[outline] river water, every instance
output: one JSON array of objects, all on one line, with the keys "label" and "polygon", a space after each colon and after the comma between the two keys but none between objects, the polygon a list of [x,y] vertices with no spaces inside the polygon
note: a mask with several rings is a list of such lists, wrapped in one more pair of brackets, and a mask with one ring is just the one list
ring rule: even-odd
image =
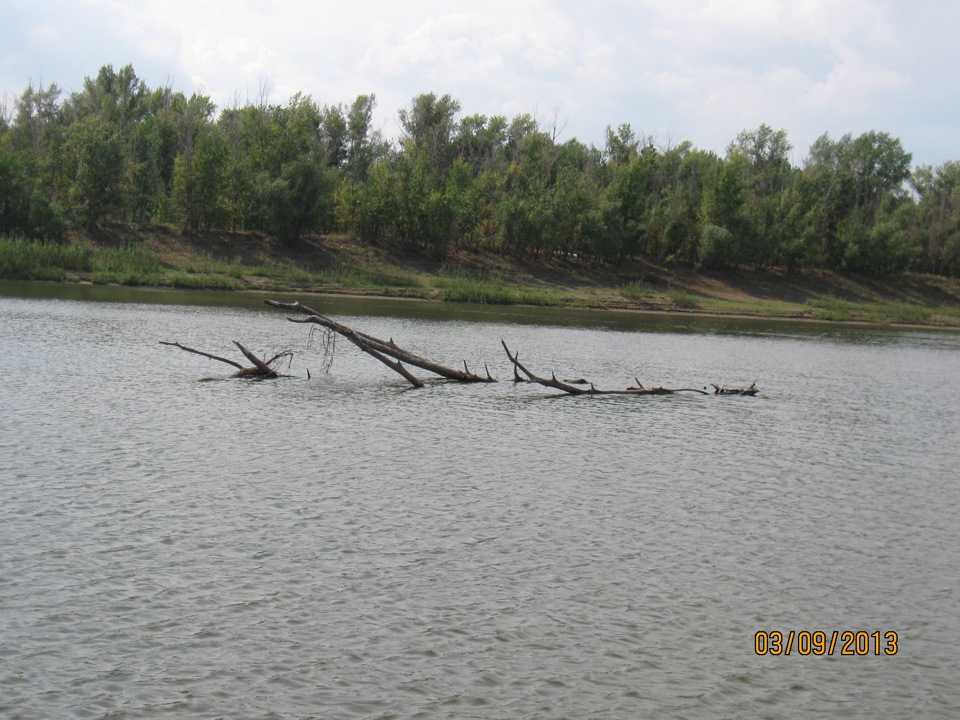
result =
[{"label": "river water", "polygon": [[[325,374],[319,339],[251,296],[0,283],[0,718],[313,718],[958,717],[960,623],[960,334],[936,331],[322,298],[309,303],[349,324],[451,365],[488,366],[501,383],[474,386],[434,381],[419,390],[342,340]],[[567,397],[537,385],[514,385],[501,338],[537,373],[588,377],[600,388],[642,383],[678,387],[759,384],[761,396]],[[164,339],[238,358],[232,339],[262,354],[292,349],[291,378],[262,382],[227,379],[230,367],[159,344]],[[789,654],[771,652],[772,631],[841,633],[833,652],[802,652],[798,634]],[[865,654],[841,655],[846,631],[866,634]]]}]

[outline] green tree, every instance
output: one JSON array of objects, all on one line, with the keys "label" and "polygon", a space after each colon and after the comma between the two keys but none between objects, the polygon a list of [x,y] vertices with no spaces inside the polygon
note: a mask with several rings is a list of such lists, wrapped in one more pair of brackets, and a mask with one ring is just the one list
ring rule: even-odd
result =
[{"label": "green tree", "polygon": [[917,169],[912,178],[911,182],[918,197],[915,220],[919,242],[923,253],[924,268],[933,273],[960,275],[960,161],[950,161],[937,166],[923,166]]},{"label": "green tree", "polygon": [[46,87],[30,83],[15,103],[15,112],[8,136],[8,152],[12,153],[9,163],[12,181],[16,183],[17,228],[32,236],[60,237],[69,226],[67,207],[70,191],[70,182],[64,165],[66,136],[59,88],[55,83]]},{"label": "green tree", "polygon": [[347,119],[342,105],[331,106],[327,105],[320,112],[318,132],[318,140],[320,147],[320,156],[323,166],[334,168],[341,168],[346,164],[348,157],[348,132]]},{"label": "green tree", "polygon": [[785,217],[789,209],[788,201],[794,178],[794,170],[788,157],[792,149],[785,130],[774,130],[764,123],[755,130],[743,130],[727,150],[727,161],[736,161],[744,184],[742,216],[739,227],[729,227],[739,240],[741,260],[760,267],[783,259],[786,246],[789,242]]},{"label": "green tree", "polygon": [[71,94],[64,106],[64,113],[71,124],[95,118],[118,138],[122,149],[121,161],[122,171],[116,187],[110,188],[112,214],[119,218],[130,219],[142,209],[142,190],[145,180],[139,176],[144,169],[139,156],[140,127],[149,111],[149,90],[137,76],[131,65],[127,65],[115,72],[111,65],[104,65],[95,78],[85,77],[82,91]]},{"label": "green tree", "polygon": [[621,167],[625,165],[640,152],[641,140],[636,134],[629,123],[622,123],[615,132],[608,126],[605,134],[606,138],[605,159],[615,167]]},{"label": "green tree", "polygon": [[434,93],[424,93],[414,98],[409,109],[401,109],[398,113],[401,127],[407,140],[415,150],[424,153],[433,173],[442,178],[454,160],[456,150],[453,140],[457,127],[456,117],[461,105],[448,94],[438,98]]},{"label": "green tree", "polygon": [[203,126],[194,140],[192,149],[177,156],[174,166],[173,205],[183,226],[191,230],[221,226],[226,218],[226,212],[221,202],[223,185],[225,180],[224,169],[227,163],[227,149],[225,140],[215,126]]},{"label": "green tree", "polygon": [[328,227],[331,219],[337,177],[335,169],[324,167],[314,158],[305,156],[287,164],[277,179],[271,183],[267,195],[267,202],[271,214],[270,226],[273,233],[288,244],[294,244],[305,234]]},{"label": "green tree", "polygon": [[177,117],[178,123],[179,151],[174,163],[173,203],[179,222],[188,229],[195,230],[213,225],[223,219],[221,200],[224,169],[227,165],[227,146],[219,128],[212,123],[215,107],[208,97],[195,94],[182,103]]},{"label": "green tree", "polygon": [[137,222],[167,222],[172,220],[171,201],[173,190],[174,166],[179,148],[177,108],[182,108],[186,101],[181,93],[175,93],[168,87],[150,92],[143,102],[146,112],[136,128],[137,137],[132,155],[128,159],[128,176],[130,219]]},{"label": "green tree", "polygon": [[352,104],[347,115],[347,158],[345,168],[348,178],[359,183],[366,180],[371,166],[379,159],[385,156],[389,146],[373,127],[373,111],[376,106],[376,97],[372,94],[367,95],[359,95]]},{"label": "green tree", "polygon": [[28,183],[23,171],[21,155],[12,149],[8,130],[0,127],[0,232],[22,231],[28,226],[29,208],[29,199],[24,192],[24,188]]},{"label": "green tree", "polygon": [[84,118],[69,127],[67,146],[72,162],[74,181],[71,190],[73,212],[82,226],[89,230],[110,214],[115,214],[121,201],[121,183],[123,178],[124,160],[122,140],[114,126],[95,116]]},{"label": "green tree", "polygon": [[[621,155],[622,164],[608,164],[607,171],[609,182],[602,190],[603,198],[599,206],[603,214],[605,231],[603,236],[597,239],[597,255],[618,262],[641,252],[651,220],[651,213],[656,203],[659,191],[658,182],[660,155],[652,143],[646,143],[637,153]],[[608,137],[608,158],[610,156]]]},{"label": "green tree", "polygon": [[840,269],[858,269],[863,267],[868,234],[886,195],[902,193],[904,183],[910,176],[911,155],[903,150],[900,141],[884,133],[870,131],[855,139],[848,134],[833,142],[826,133],[813,143],[805,168],[806,183],[808,254],[813,264]]},{"label": "green tree", "polygon": [[348,176],[340,186],[337,193],[337,214],[340,225],[367,241],[377,241],[389,237],[395,237],[395,230],[399,223],[400,209],[398,174],[389,158],[380,158],[369,170],[367,180],[360,182]]},{"label": "green tree", "polygon": [[750,232],[748,228],[744,204],[746,192],[743,166],[747,161],[743,156],[735,154],[726,160],[719,160],[717,170],[707,181],[701,197],[700,220],[701,228],[697,252],[699,262],[710,268],[734,267],[742,262],[754,259],[749,243]]},{"label": "green tree", "polygon": [[694,264],[697,260],[702,222],[700,213],[705,188],[716,182],[716,177],[721,161],[715,154],[695,149],[688,140],[677,146],[666,150],[661,155],[655,179],[656,202],[650,213],[650,220],[645,240],[646,252],[661,261]]},{"label": "green tree", "polygon": [[461,119],[457,127],[457,134],[454,142],[457,156],[468,164],[475,176],[484,171],[495,171],[501,169],[504,161],[504,148],[506,141],[507,119],[503,116],[488,117],[484,115],[474,114]]}]

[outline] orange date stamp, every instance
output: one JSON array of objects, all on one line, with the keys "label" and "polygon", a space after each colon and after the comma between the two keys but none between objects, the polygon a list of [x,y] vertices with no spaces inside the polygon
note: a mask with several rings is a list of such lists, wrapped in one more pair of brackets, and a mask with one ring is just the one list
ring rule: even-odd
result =
[{"label": "orange date stamp", "polygon": [[755,633],[754,640],[754,650],[757,655],[789,656],[793,653],[803,656],[813,655],[818,656],[828,655],[853,656],[881,655],[894,656],[899,652],[899,638],[897,632],[839,630],[825,631],[790,630],[786,631],[775,630],[767,631],[762,630]]}]

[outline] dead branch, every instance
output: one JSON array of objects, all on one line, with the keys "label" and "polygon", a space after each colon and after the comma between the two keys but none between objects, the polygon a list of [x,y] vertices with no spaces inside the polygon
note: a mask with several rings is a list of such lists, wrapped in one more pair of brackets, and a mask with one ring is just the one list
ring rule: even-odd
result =
[{"label": "dead branch", "polygon": [[637,381],[637,386],[621,390],[612,390],[598,389],[591,383],[578,377],[575,382],[589,384],[589,388],[578,387],[570,382],[559,381],[553,373],[549,379],[537,376],[527,369],[518,359],[518,353],[511,353],[505,341],[501,340],[504,350],[514,366],[515,377],[519,378],[518,369],[532,382],[548,387],[556,389],[571,395],[661,395],[685,392],[692,392],[707,395],[705,391],[692,388],[682,388],[674,389],[658,387],[654,388],[646,388]]},{"label": "dead branch", "polygon": [[321,357],[321,373],[329,373],[333,363],[336,350],[336,342],[337,334],[329,329],[316,325],[311,328],[308,341],[308,348],[312,348],[315,335],[321,336],[321,345],[323,353]]},{"label": "dead branch", "polygon": [[243,370],[244,366],[235,361],[192,348],[183,345],[178,342],[159,341],[163,345],[173,346],[185,351],[203,356],[218,361],[229,364],[238,369]]},{"label": "dead branch", "polygon": [[445,378],[465,382],[496,382],[487,369],[486,377],[472,374],[464,361],[464,370],[451,368],[414,354],[396,345],[392,339],[385,341],[342,324],[298,302],[284,303],[272,300],[265,300],[267,305],[302,314],[306,317],[288,317],[288,321],[300,323],[313,323],[324,327],[348,339],[363,351],[369,354],[400,374],[417,387],[424,385],[403,367],[402,363],[423,369]]},{"label": "dead branch", "polygon": [[[350,337],[346,336],[364,352],[370,355],[405,378],[415,387],[423,387],[424,383],[409,372],[402,364],[399,360],[392,360],[383,354],[369,346]],[[297,322],[303,322],[298,319]]]},{"label": "dead branch", "polygon": [[255,368],[259,370],[262,375],[272,377],[276,375],[276,372],[268,365],[247,349],[237,341],[233,341],[234,343],[247,359],[253,364]]},{"label": "dead branch", "polygon": [[589,393],[589,390],[570,384],[564,383],[556,379],[554,374],[549,380],[538,376],[527,369],[518,359],[518,353],[511,354],[504,340],[501,340],[502,345],[508,357],[513,364],[516,377],[517,370],[521,371],[527,377],[529,381],[548,387],[560,390],[572,395],[577,395]]},{"label": "dead branch", "polygon": [[160,344],[179,348],[184,351],[196,354],[231,365],[238,369],[231,377],[242,377],[270,379],[282,376],[271,366],[283,358],[292,358],[292,353],[288,351],[282,351],[265,361],[258,358],[237,341],[233,341],[241,352],[254,366],[246,367],[233,360],[215,355],[186,346],[176,342],[160,341]]},{"label": "dead branch", "polygon": [[749,387],[741,388],[728,388],[721,385],[711,384],[714,389],[714,394],[721,395],[736,395],[755,396],[759,391],[754,381]]}]

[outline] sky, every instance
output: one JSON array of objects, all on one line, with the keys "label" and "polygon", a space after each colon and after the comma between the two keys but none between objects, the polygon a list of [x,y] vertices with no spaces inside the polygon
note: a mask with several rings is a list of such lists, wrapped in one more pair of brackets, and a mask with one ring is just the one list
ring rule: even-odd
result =
[{"label": "sky", "polygon": [[545,127],[557,129],[560,142],[574,138],[603,148],[606,128],[625,123],[663,148],[685,141],[722,155],[739,132],[765,125],[788,132],[794,164],[802,164],[812,143],[825,132],[834,138],[876,130],[898,138],[917,166],[960,159],[960,4],[955,0],[620,0],[487,0],[483,2],[327,0],[5,0],[0,27],[0,103],[9,115],[27,84],[57,84],[68,95],[107,63],[117,69],[129,63],[150,89],[168,85],[181,92],[207,94],[220,108],[266,100],[283,106],[297,91],[310,95],[318,105],[350,104],[359,94],[376,94],[375,122],[387,138],[399,136],[398,112],[420,93],[449,94],[460,103],[463,115],[532,115]]}]

